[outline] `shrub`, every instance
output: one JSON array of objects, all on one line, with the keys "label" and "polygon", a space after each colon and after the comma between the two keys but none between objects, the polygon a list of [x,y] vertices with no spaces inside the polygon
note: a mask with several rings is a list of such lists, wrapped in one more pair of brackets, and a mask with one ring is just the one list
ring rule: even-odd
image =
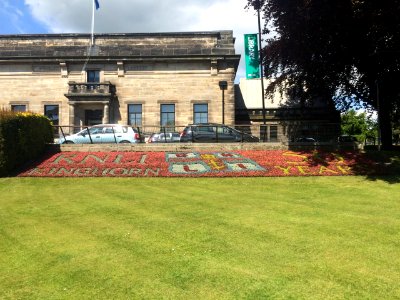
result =
[{"label": "shrub", "polygon": [[35,159],[44,152],[47,143],[52,142],[53,137],[53,133],[50,120],[44,116],[28,112],[20,113],[15,113],[8,111],[0,111],[0,176],[8,175],[10,172],[31,160]]}]

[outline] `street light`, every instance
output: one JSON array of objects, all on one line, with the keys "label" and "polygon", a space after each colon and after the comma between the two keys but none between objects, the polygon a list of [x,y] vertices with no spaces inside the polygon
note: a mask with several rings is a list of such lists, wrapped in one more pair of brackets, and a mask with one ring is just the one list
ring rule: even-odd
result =
[{"label": "street light", "polygon": [[225,124],[225,117],[224,119],[225,112],[224,105],[225,107],[224,91],[227,90],[228,83],[226,82],[228,81],[219,81],[219,86],[222,91],[222,124]]},{"label": "street light", "polygon": [[381,129],[380,106],[380,91],[379,86],[379,82],[378,78],[375,82],[376,86],[376,93],[377,109],[377,113],[378,131],[378,151],[381,151]]}]

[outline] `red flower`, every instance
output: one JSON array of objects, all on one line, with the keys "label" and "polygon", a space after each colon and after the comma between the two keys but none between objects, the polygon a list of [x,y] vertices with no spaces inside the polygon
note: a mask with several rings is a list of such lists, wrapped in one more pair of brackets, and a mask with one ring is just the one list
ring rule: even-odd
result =
[{"label": "red flower", "polygon": [[263,176],[336,176],[364,174],[376,171],[375,165],[361,154],[356,152],[336,152],[306,151],[300,152],[277,150],[259,151],[201,152],[176,152],[172,153],[166,152],[61,152],[51,156],[19,174],[19,176],[42,177],[240,177]]}]

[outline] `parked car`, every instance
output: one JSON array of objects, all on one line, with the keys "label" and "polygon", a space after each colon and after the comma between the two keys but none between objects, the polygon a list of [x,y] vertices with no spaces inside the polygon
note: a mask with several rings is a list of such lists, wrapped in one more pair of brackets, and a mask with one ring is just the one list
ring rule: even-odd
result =
[{"label": "parked car", "polygon": [[318,141],[314,138],[310,137],[299,137],[301,138],[298,138],[297,137],[296,142],[303,143],[315,143]]},{"label": "parked car", "polygon": [[357,141],[356,137],[349,135],[343,135],[338,137],[338,142],[341,143],[352,143],[357,142]]},{"label": "parked car", "polygon": [[181,142],[259,142],[259,138],[222,124],[206,123],[204,124],[191,124],[185,127],[181,134],[180,139]]},{"label": "parked car", "polygon": [[140,143],[140,136],[137,130],[130,127],[117,124],[101,124],[86,128],[75,134],[69,135],[64,137],[60,137],[59,142],[61,144],[74,144],[107,143]]},{"label": "parked car", "polygon": [[147,142],[150,143],[169,143],[180,142],[180,134],[177,132],[170,132],[162,133],[164,132],[160,133],[153,133],[149,138]]}]

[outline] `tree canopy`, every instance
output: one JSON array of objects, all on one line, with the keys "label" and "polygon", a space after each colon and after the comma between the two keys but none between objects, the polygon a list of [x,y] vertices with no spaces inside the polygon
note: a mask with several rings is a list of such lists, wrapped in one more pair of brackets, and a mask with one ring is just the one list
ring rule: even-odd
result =
[{"label": "tree canopy", "polygon": [[255,0],[248,0],[248,7],[260,5],[265,21],[264,34],[272,34],[263,50],[265,76],[274,79],[274,83],[267,88],[267,92],[272,92],[275,88],[288,89],[303,101],[322,97],[344,111],[350,108],[366,105],[378,110],[381,128],[383,146],[389,148],[392,143],[392,131],[391,122],[396,122],[399,115],[400,101],[400,33],[400,23],[398,19],[400,12],[400,0]]},{"label": "tree canopy", "polygon": [[364,142],[367,138],[373,139],[377,139],[377,125],[374,119],[368,116],[365,112],[357,113],[354,109],[350,109],[341,115],[341,131],[343,135],[348,135],[355,136],[359,142]]}]

